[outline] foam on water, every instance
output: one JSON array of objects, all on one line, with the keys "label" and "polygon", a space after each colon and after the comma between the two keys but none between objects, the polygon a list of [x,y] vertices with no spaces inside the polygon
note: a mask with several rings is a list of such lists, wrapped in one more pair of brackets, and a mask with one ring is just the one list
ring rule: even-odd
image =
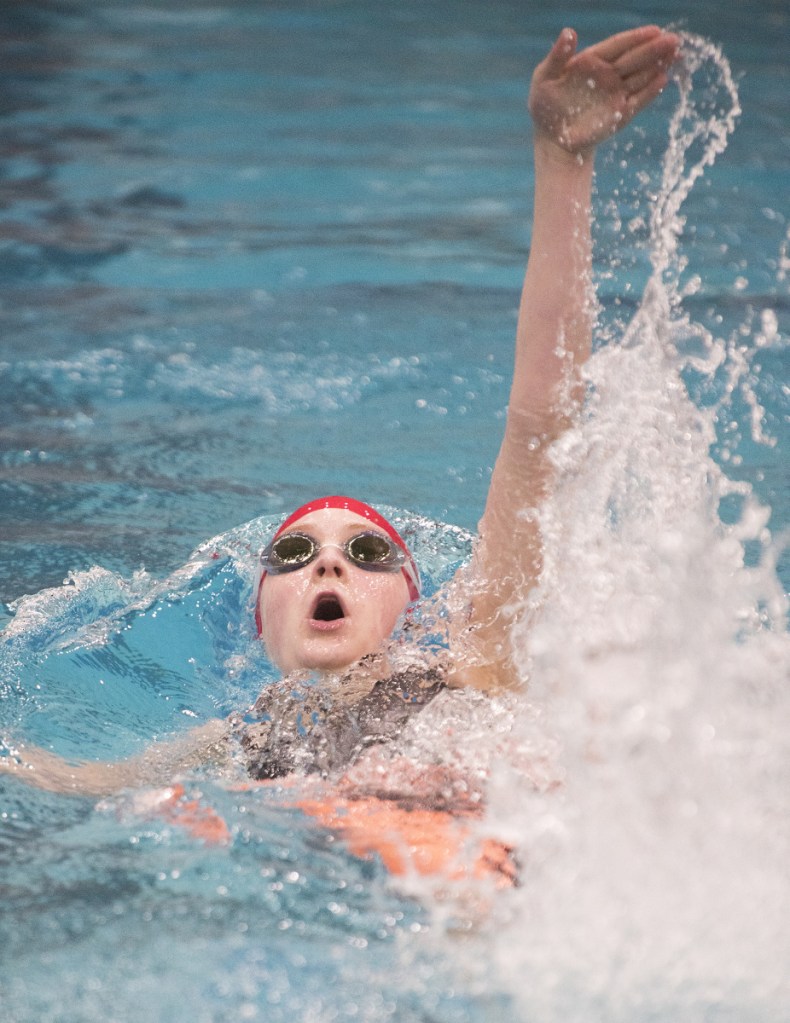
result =
[{"label": "foam on water", "polygon": [[[787,603],[775,572],[777,546],[767,527],[769,515],[745,484],[732,484],[710,456],[718,419],[743,378],[743,355],[729,338],[713,338],[684,314],[679,282],[684,266],[681,205],[696,178],[724,147],[739,107],[727,62],[709,42],[685,35],[679,106],[672,121],[660,195],[653,205],[650,240],[653,274],[625,337],[609,337],[588,366],[592,395],[586,418],[555,449],[563,481],[542,514],[548,552],[543,579],[512,636],[528,687],[528,706],[515,731],[552,759],[560,791],[531,790],[504,764],[492,784],[491,816],[517,845],[523,862],[523,885],[483,931],[487,955],[493,948],[497,983],[512,992],[524,1020],[777,1019],[787,1011],[790,895],[787,793],[790,780],[790,644],[786,630]],[[724,364],[728,381],[717,406],[702,410],[690,400],[683,379],[689,338],[701,343],[697,366],[713,376]],[[724,526],[718,511],[735,494],[741,508],[735,522]]]}]

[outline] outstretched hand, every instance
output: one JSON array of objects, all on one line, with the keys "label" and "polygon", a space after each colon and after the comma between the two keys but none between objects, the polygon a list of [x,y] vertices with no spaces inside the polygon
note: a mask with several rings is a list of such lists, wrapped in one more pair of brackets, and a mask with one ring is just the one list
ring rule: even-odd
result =
[{"label": "outstretched hand", "polygon": [[584,156],[626,124],[662,91],[667,82],[667,70],[677,57],[680,41],[678,36],[654,26],[646,26],[614,35],[580,52],[576,53],[577,35],[573,29],[564,29],[546,57],[537,67],[533,75],[529,99],[529,109],[534,121],[536,137],[545,139],[571,154]]}]

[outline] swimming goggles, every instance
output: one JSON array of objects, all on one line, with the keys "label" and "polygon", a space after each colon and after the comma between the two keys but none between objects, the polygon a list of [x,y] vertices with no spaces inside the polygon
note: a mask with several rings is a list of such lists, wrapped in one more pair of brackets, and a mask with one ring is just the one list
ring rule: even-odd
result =
[{"label": "swimming goggles", "polygon": [[380,572],[395,572],[404,567],[407,557],[406,553],[388,537],[378,532],[366,531],[355,535],[342,544],[321,544],[307,533],[295,532],[286,533],[273,539],[261,553],[261,567],[264,572],[275,575],[291,572],[302,568],[314,561],[324,547],[334,547],[342,551],[346,559],[352,564],[367,571]]}]

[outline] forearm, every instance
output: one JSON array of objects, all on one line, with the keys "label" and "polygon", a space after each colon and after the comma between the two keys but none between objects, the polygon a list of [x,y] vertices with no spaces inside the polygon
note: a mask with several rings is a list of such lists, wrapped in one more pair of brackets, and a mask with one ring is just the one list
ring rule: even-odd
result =
[{"label": "forearm", "polygon": [[572,155],[553,142],[538,135],[535,145],[535,184],[532,239],[520,305],[508,428],[519,431],[526,423],[545,433],[555,433],[563,426],[581,395],[579,371],[590,351],[595,304],[591,281],[591,196],[594,154],[593,148],[584,155]]},{"label": "forearm", "polygon": [[513,605],[514,595],[527,593],[542,571],[542,544],[537,511],[552,488],[554,468],[548,454],[551,445],[568,425],[583,394],[580,369],[590,352],[595,303],[591,282],[591,196],[594,149],[579,157],[567,153],[554,143],[538,138],[535,147],[535,187],[532,243],[523,287],[517,330],[514,372],[504,438],[495,464],[474,561],[476,589],[469,624],[473,626],[463,645],[467,666],[457,677],[463,684],[483,688],[518,684],[518,674],[511,662],[509,644],[503,641],[508,619],[502,609]]},{"label": "forearm", "polygon": [[[514,372],[504,438],[495,466],[481,530],[482,544],[492,532],[506,534],[520,525],[524,574],[533,579],[540,570],[539,540],[535,520],[514,513],[540,506],[551,486],[552,465],[547,456],[549,446],[566,427],[582,395],[580,369],[590,352],[595,300],[591,280],[591,217],[590,210],[594,149],[583,156],[574,156],[538,137],[535,148],[535,193],[532,243],[522,292],[517,330]],[[494,556],[486,551],[487,562]]]},{"label": "forearm", "polygon": [[[591,278],[591,196],[594,150],[574,157],[552,142],[537,138],[535,148],[535,186],[532,242],[522,292],[517,329],[514,369],[505,433],[492,478],[482,532],[491,531],[493,517],[504,515],[503,529],[513,529],[513,510],[541,505],[550,485],[551,466],[546,450],[568,424],[583,395],[580,370],[590,353],[595,301]],[[527,556],[528,576],[538,570],[539,561]],[[526,521],[523,528],[530,536],[535,529]]]},{"label": "forearm", "polygon": [[212,720],[201,726],[173,739],[154,744],[138,755],[116,762],[97,761],[72,763],[53,753],[35,746],[22,746],[12,751],[13,756],[0,758],[0,773],[13,774],[21,780],[43,790],[98,798],[129,788],[167,783],[178,773],[193,769],[210,760],[218,760],[227,756],[228,723],[218,720]]}]

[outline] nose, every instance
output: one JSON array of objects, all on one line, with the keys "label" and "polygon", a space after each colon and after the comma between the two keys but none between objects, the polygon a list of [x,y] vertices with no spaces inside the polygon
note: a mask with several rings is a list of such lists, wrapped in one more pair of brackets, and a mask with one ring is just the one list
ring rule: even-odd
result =
[{"label": "nose", "polygon": [[329,577],[341,578],[346,574],[347,566],[343,553],[336,545],[323,545],[313,564],[313,572],[317,578],[322,579]]}]

